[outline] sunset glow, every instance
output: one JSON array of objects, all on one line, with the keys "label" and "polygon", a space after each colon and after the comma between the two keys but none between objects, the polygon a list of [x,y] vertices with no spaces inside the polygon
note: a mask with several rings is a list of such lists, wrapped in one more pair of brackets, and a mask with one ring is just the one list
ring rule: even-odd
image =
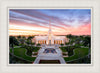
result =
[{"label": "sunset glow", "polygon": [[65,35],[69,34],[76,35],[91,35],[91,10],[89,9],[10,9],[9,12],[9,35],[47,35],[49,28],[49,21],[51,24],[52,31],[54,35]]}]

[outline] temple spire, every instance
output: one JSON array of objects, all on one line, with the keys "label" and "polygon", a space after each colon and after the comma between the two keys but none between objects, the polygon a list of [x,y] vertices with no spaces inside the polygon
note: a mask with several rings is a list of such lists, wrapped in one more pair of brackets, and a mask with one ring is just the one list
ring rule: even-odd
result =
[{"label": "temple spire", "polygon": [[49,31],[51,31],[51,20],[49,18]]},{"label": "temple spire", "polygon": [[49,26],[48,37],[48,44],[51,45],[51,40],[52,42],[51,37],[51,33],[52,35],[51,28],[51,21],[49,19]]}]

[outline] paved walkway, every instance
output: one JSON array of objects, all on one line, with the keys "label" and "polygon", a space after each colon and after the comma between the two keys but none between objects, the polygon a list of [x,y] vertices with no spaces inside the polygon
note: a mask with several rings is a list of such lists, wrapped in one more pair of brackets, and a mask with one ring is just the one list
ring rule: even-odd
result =
[{"label": "paved walkway", "polygon": [[[66,64],[65,60],[63,59],[62,52],[60,49],[61,48],[56,47],[58,46],[52,45],[54,46],[45,46],[40,49],[38,53],[38,55],[35,61],[34,60],[34,64],[39,64],[40,60],[59,60],[61,64]],[[46,49],[48,48],[52,48],[56,50],[55,51],[58,53],[43,53],[45,50]]]}]

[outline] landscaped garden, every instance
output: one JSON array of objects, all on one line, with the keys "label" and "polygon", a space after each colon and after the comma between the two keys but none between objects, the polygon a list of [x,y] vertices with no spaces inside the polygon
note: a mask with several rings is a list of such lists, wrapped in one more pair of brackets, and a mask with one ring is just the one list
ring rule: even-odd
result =
[{"label": "landscaped garden", "polygon": [[76,48],[78,49],[74,49],[73,52],[74,52],[72,56],[66,57],[64,57],[64,58],[66,62],[69,61],[73,60],[78,59],[87,55],[88,55],[89,49],[87,48]]},{"label": "landscaped garden", "polygon": [[63,51],[61,52],[67,52],[66,48],[65,50],[66,47],[61,47],[59,48]]},{"label": "landscaped garden", "polygon": [[[32,41],[33,36],[29,36],[27,39],[23,36],[17,36],[17,38],[13,36],[9,36],[11,37],[8,39],[10,39],[9,43],[11,44],[9,44],[10,48],[9,46],[10,52],[10,57],[9,55],[10,61],[9,63],[21,63],[19,62],[24,63],[31,63],[35,61],[36,58],[37,57],[32,57],[32,52],[38,53],[38,50],[41,48],[37,46],[36,47],[34,42],[33,44]],[[38,54],[34,55],[36,56]]]},{"label": "landscaped garden", "polygon": [[[26,52],[27,54],[27,50],[24,48],[14,48],[14,55],[19,58],[21,58],[28,61],[33,62],[36,58],[37,57],[32,57],[27,55]],[[10,49],[11,54],[12,53],[12,49]]]},{"label": "landscaped garden", "polygon": [[[79,36],[67,35],[68,39],[69,37],[69,42],[65,44],[65,45],[60,47],[60,48],[62,51],[62,53],[67,52],[68,52],[67,56],[68,54],[68,57],[64,57],[64,60],[68,63],[90,63],[91,61],[91,54],[90,50],[91,46],[90,36]],[[63,56],[65,56],[64,54]]]},{"label": "landscaped garden", "polygon": [[[90,36],[76,36],[68,35],[67,37],[69,38],[69,42],[64,45],[65,44],[61,44],[60,50],[61,48],[62,52],[62,53],[64,57],[64,59],[66,62],[67,63],[90,63],[91,61],[91,56],[90,49],[91,51],[90,47],[91,48]],[[10,60],[10,63],[25,63],[25,64],[34,62],[34,60],[35,60],[38,53],[38,50],[41,48],[39,43],[38,45],[37,43],[36,47],[34,42],[33,44],[31,39],[33,38],[30,36],[26,39],[25,37],[18,36],[16,39],[14,36],[10,36],[10,40],[9,43],[10,41],[9,47],[10,45],[9,49],[10,47],[10,58],[9,56]],[[34,52],[33,56],[35,57],[32,57],[32,52]]]},{"label": "landscaped garden", "polygon": [[20,58],[15,56],[10,53],[9,56],[9,63],[12,64],[32,64],[32,62],[24,60],[25,59]]}]

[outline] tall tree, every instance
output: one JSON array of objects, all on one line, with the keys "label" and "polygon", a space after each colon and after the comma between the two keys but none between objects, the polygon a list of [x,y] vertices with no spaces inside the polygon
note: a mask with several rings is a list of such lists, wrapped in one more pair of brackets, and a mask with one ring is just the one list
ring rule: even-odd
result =
[{"label": "tall tree", "polygon": [[30,43],[28,39],[26,42],[26,44],[29,46]]},{"label": "tall tree", "polygon": [[34,36],[29,36],[28,39],[32,44],[32,38],[33,40]]},{"label": "tall tree", "polygon": [[32,39],[35,37],[33,36],[29,36],[28,39],[29,43],[30,43],[32,49]]},{"label": "tall tree", "polygon": [[34,36],[30,36],[29,35],[28,40],[32,40],[33,37],[34,39]]},{"label": "tall tree", "polygon": [[20,43],[21,36],[19,36],[21,35],[17,36],[18,42]]},{"label": "tall tree", "polygon": [[21,44],[24,44],[25,40],[25,39],[22,38],[19,40]]},{"label": "tall tree", "polygon": [[9,44],[11,48],[12,46],[12,54],[14,54],[14,45],[18,45],[19,44],[17,39],[13,36],[10,36],[9,39]]},{"label": "tall tree", "polygon": [[65,37],[69,38],[72,38],[72,35],[70,34]]},{"label": "tall tree", "polygon": [[18,40],[22,37],[20,36],[21,35],[17,36]]},{"label": "tall tree", "polygon": [[21,38],[26,39],[26,37],[24,36]]},{"label": "tall tree", "polygon": [[84,44],[85,46],[89,46],[90,49],[91,45],[91,40],[90,36],[86,36],[84,40]]}]

